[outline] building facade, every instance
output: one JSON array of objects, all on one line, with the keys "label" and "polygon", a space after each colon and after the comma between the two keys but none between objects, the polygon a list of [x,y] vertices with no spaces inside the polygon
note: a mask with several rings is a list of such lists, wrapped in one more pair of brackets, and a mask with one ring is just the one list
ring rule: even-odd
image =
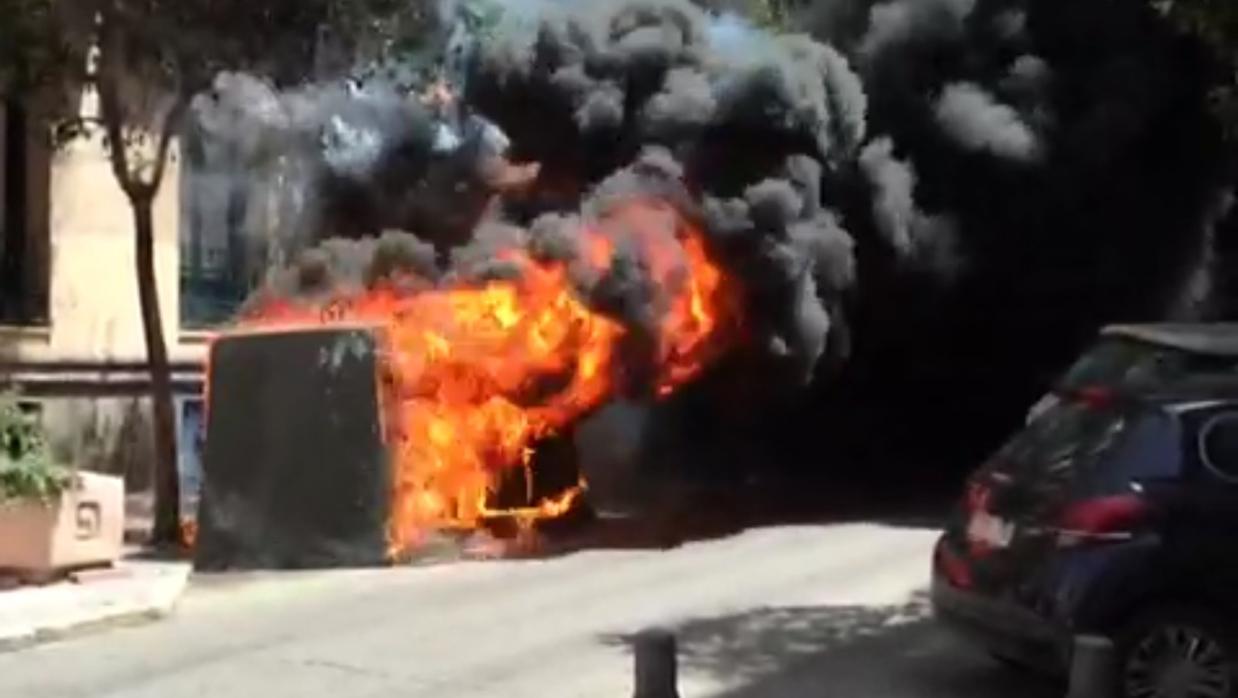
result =
[{"label": "building facade", "polygon": [[[54,149],[49,146],[48,124],[12,102],[0,108],[0,227],[0,389],[16,389],[21,400],[46,426],[57,458],[80,468],[124,475],[131,491],[149,487],[152,456],[149,399],[150,386],[136,280],[133,223],[129,203],[112,174],[106,151],[99,137],[84,137]],[[182,319],[181,190],[180,155],[174,150],[155,208],[156,268],[162,316],[172,363],[183,459],[194,459],[207,336],[204,325]]]}]

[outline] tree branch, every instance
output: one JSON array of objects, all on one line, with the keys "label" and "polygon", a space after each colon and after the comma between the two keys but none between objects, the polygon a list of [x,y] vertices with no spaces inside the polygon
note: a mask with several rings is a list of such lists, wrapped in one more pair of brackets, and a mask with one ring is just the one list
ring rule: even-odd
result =
[{"label": "tree branch", "polygon": [[100,20],[99,53],[96,87],[99,97],[101,115],[108,141],[106,145],[114,176],[126,195],[133,199],[140,195],[129,166],[123,131],[124,116],[117,85],[120,44],[119,36],[113,28],[114,17],[110,11],[105,9]]},{"label": "tree branch", "polygon": [[178,94],[174,97],[175,101],[164,118],[159,140],[156,151],[154,169],[149,180],[140,184],[147,195],[153,197],[157,192],[161,184],[165,172],[169,149],[173,138],[179,127],[180,122],[187,106],[187,101],[183,95]]}]

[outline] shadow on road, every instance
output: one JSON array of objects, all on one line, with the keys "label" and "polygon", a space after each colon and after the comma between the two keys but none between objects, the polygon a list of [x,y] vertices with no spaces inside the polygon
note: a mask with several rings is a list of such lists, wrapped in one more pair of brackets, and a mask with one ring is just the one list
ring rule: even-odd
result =
[{"label": "shadow on road", "polygon": [[608,516],[591,510],[584,514],[542,523],[539,536],[524,549],[518,545],[508,548],[507,557],[562,555],[585,550],[610,549],[669,549],[688,543],[732,536],[747,530],[773,526],[828,524],[862,522],[909,528],[941,528],[952,502],[937,493],[869,490],[831,481],[797,482],[775,484],[666,486],[657,489],[639,507]]},{"label": "shadow on road", "polygon": [[[674,629],[678,637],[682,683],[695,677],[725,688],[712,694],[716,698],[829,698],[833,696],[899,698],[1058,698],[1064,689],[1045,679],[1027,676],[995,663],[974,647],[960,645],[931,620],[926,600],[920,597],[900,606],[835,606],[767,608],[719,617],[693,620]],[[608,640],[631,644],[631,637]]]}]

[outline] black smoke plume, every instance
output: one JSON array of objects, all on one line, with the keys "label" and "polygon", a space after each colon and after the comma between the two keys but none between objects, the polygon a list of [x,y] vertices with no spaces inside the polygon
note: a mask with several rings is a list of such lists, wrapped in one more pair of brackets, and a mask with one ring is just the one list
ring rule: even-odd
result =
[{"label": "black smoke plume", "polygon": [[[1148,3],[1101,0],[895,1],[878,3],[839,3],[868,20],[864,30],[840,41],[853,48],[870,102],[870,139],[858,168],[869,187],[845,209],[848,226],[861,241],[861,283],[853,315],[856,348],[843,381],[823,391],[776,439],[789,439],[807,424],[837,422],[839,435],[879,432],[891,435],[879,449],[857,438],[838,444],[842,459],[868,458],[885,465],[907,463],[906,475],[966,472],[1023,420],[1026,409],[1106,323],[1207,319],[1219,308],[1212,243],[1225,240],[1220,222],[1226,202],[1225,152],[1206,100],[1217,67],[1196,42],[1179,34]],[[911,266],[864,242],[875,237],[914,250],[922,229],[943,228],[925,262]]]},{"label": "black smoke plume", "polygon": [[[447,52],[438,66],[459,99],[445,107],[375,79],[278,90],[246,76],[224,76],[196,110],[217,186],[247,192],[246,228],[292,270],[274,274],[264,293],[312,295],[334,284],[368,285],[393,269],[413,269],[425,284],[506,273],[487,253],[495,241],[517,242],[538,255],[573,255],[573,226],[614,196],[656,194],[702,225],[714,256],[743,287],[751,350],[643,423],[650,446],[717,472],[745,460],[799,464],[810,470],[873,460],[879,473],[908,464],[907,473],[966,470],[991,446],[1103,323],[1207,315],[1217,258],[1210,246],[1225,244],[1223,150],[1205,98],[1215,67],[1202,49],[1137,0],[828,0],[802,6],[788,34],[764,32],[737,14],[711,13],[684,0],[506,0],[481,3],[495,23],[477,26],[477,2],[439,3]],[[638,265],[617,264],[609,281],[581,279],[580,292],[638,324],[649,303]],[[770,394],[768,381],[751,376],[787,376],[779,385],[812,387]]]},{"label": "black smoke plume", "polygon": [[[736,16],[712,17],[685,0],[602,3],[507,3],[485,42],[456,41],[448,63],[459,103],[427,107],[416,95],[400,96],[381,82],[316,86],[282,92],[242,75],[221,75],[214,93],[198,100],[201,128],[220,141],[234,140],[245,158],[266,158],[283,183],[296,170],[287,195],[300,201],[278,237],[294,243],[337,236],[365,241],[389,230],[407,231],[437,248],[438,274],[455,280],[488,266],[486,253],[498,230],[504,243],[535,245],[560,222],[584,215],[608,198],[636,195],[666,198],[702,224],[720,261],[746,282],[753,335],[803,381],[808,379],[841,318],[837,301],[855,282],[854,242],[821,197],[823,172],[851,158],[864,137],[865,99],[859,79],[841,53],[803,36],[768,36]],[[266,293],[312,292],[331,282],[348,284],[375,277],[356,263],[384,244],[329,242],[302,255],[296,272],[280,275]],[[533,182],[518,194],[494,186],[491,172],[519,166],[512,163],[536,163]],[[614,280],[604,288],[639,288],[640,280]],[[409,251],[408,259],[425,260],[424,250]],[[398,237],[388,232],[382,239],[390,248]]]}]

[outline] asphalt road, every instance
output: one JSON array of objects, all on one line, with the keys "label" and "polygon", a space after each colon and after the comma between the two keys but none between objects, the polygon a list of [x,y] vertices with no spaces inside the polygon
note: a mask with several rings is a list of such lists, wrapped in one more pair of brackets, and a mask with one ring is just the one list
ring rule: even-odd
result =
[{"label": "asphalt road", "polygon": [[396,569],[215,577],[196,581],[174,617],[154,624],[109,630],[0,656],[0,697],[183,698],[194,696],[249,698],[351,698],[427,696],[570,697],[632,696],[630,634],[654,624],[675,627],[681,639],[681,695],[881,698],[1057,698],[1063,691],[1010,672],[955,641],[931,622],[922,597],[933,531],[871,524],[773,526],[666,550],[592,550],[539,560],[468,562]]}]

